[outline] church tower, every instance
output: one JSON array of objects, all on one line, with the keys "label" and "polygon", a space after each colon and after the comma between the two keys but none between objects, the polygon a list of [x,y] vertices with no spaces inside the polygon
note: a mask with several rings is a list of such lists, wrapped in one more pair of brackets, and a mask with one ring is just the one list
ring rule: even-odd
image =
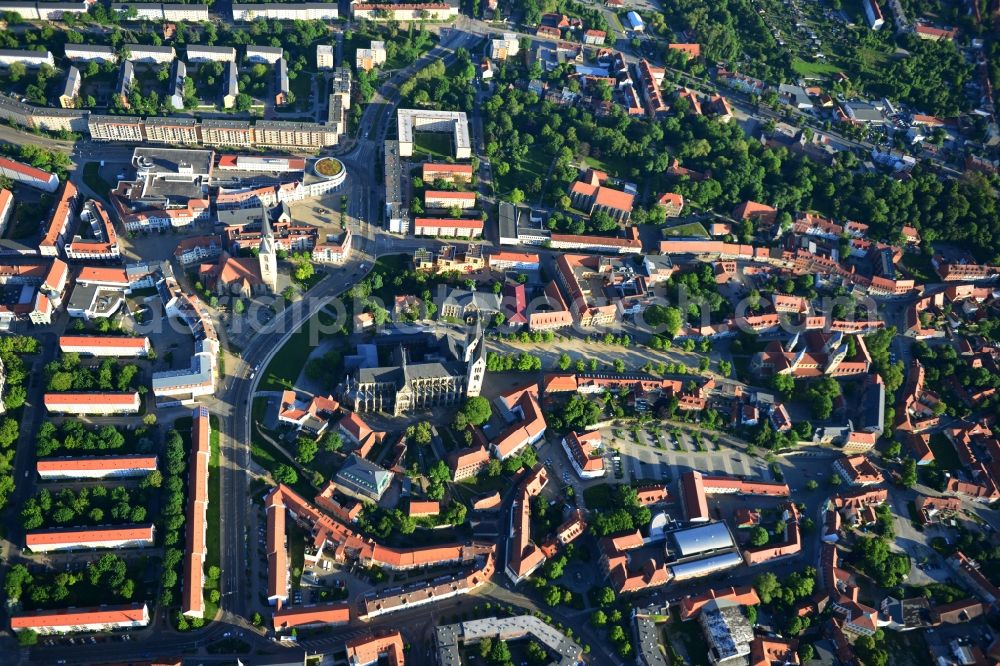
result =
[{"label": "church tower", "polygon": [[480,395],[486,371],[486,360],[485,341],[481,321],[478,316],[474,330],[468,333],[465,348],[465,360],[467,364],[466,397],[475,397]]},{"label": "church tower", "polygon": [[262,236],[259,248],[258,257],[262,281],[265,287],[272,293],[277,293],[277,258],[275,241],[268,217],[267,212],[263,210],[262,227]]}]

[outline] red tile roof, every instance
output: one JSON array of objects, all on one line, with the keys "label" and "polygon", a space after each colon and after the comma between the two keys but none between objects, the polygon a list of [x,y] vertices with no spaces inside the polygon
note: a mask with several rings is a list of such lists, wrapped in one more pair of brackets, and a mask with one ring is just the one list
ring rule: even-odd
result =
[{"label": "red tile roof", "polygon": [[93,624],[110,624],[126,622],[148,622],[148,609],[144,603],[80,609],[75,608],[29,612],[11,617],[11,626],[12,630],[39,628],[72,627]]},{"label": "red tile roof", "polygon": [[341,624],[349,622],[351,617],[349,604],[322,604],[298,607],[291,609],[280,609],[275,612],[273,618],[274,631],[278,631],[311,624]]},{"label": "red tile roof", "polygon": [[148,338],[142,337],[114,336],[62,336],[58,339],[60,347],[64,352],[66,347],[101,347],[105,348],[114,347],[124,347],[140,349],[145,349],[148,345]]},{"label": "red tile roof", "polygon": [[46,393],[43,398],[45,406],[56,405],[129,405],[134,403],[139,394],[134,393]]},{"label": "red tile roof", "polygon": [[137,455],[133,456],[110,456],[75,458],[61,458],[36,461],[36,469],[40,474],[46,472],[73,471],[100,471],[155,468],[157,463],[157,456],[150,456]]},{"label": "red tile roof", "polygon": [[93,543],[123,541],[153,540],[154,532],[154,525],[150,523],[145,525],[136,525],[107,528],[63,528],[26,532],[25,541],[28,548],[49,545],[68,545],[82,543]]}]

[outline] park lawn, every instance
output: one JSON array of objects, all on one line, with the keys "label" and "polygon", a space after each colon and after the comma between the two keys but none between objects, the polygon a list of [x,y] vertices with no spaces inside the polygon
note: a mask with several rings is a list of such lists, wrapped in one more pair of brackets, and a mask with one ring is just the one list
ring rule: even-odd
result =
[{"label": "park lawn", "polygon": [[792,68],[798,75],[805,76],[821,77],[835,74],[840,71],[840,68],[827,62],[809,62],[797,57],[792,59]]},{"label": "park lawn", "polygon": [[614,177],[626,177],[630,168],[628,162],[616,156],[609,155],[605,155],[601,158],[587,156],[585,159],[586,164],[592,168],[603,171]]},{"label": "park lawn", "polygon": [[295,98],[294,107],[298,110],[305,110],[309,107],[312,96],[312,83],[315,72],[303,70],[298,73],[294,78],[289,77],[289,87]]},{"label": "park lawn", "polygon": [[664,237],[690,237],[709,238],[709,233],[700,222],[692,222],[662,229]]},{"label": "park lawn", "polygon": [[541,149],[536,145],[528,154],[525,159],[517,169],[512,165],[510,171],[504,176],[497,176],[498,194],[502,196],[509,195],[514,188],[519,188],[524,191],[527,184],[532,182],[536,177],[542,181],[544,188],[554,156],[547,151]]},{"label": "park lawn", "polygon": [[[220,567],[220,528],[221,524],[220,505],[220,422],[217,416],[211,416],[211,427],[208,488],[209,496],[209,501],[207,509],[207,554],[205,564],[206,575],[211,566]],[[206,583],[204,592],[205,618],[210,621],[214,619],[218,611],[218,603],[210,601],[209,595],[210,589],[218,589],[218,580],[212,581],[206,578]]]},{"label": "park lawn", "polygon": [[961,469],[962,465],[957,453],[949,440],[943,434],[937,433],[932,435],[930,440],[929,445],[934,455],[937,467],[943,471],[952,471]]},{"label": "park lawn", "polygon": [[83,176],[85,184],[102,197],[106,196],[115,187],[100,175],[100,164],[96,162],[85,163]]},{"label": "park lawn", "polygon": [[[305,365],[307,360],[315,345],[310,344],[312,337],[312,328],[323,325],[332,318],[327,314],[323,320],[319,317],[321,311],[307,321],[294,333],[274,356],[264,371],[264,375],[258,389],[262,391],[292,389],[300,371]],[[316,341],[324,336],[319,335]]]},{"label": "park lawn", "polygon": [[313,274],[306,279],[301,281],[295,281],[296,284],[305,292],[311,289],[322,280],[329,275],[325,270],[320,269],[314,270]]},{"label": "park lawn", "polygon": [[453,156],[454,152],[451,134],[446,132],[414,132],[413,138],[414,142],[413,151],[415,155],[423,155],[435,159],[446,159]]}]

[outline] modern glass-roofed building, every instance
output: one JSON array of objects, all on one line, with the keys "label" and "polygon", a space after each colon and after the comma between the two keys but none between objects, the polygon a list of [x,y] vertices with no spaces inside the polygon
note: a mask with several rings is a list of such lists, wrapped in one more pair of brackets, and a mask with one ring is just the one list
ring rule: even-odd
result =
[{"label": "modern glass-roofed building", "polygon": [[710,575],[714,573],[741,565],[743,561],[739,553],[735,551],[731,551],[720,554],[677,564],[673,564],[669,566],[674,581],[680,581]]},{"label": "modern glass-roofed building", "polygon": [[336,474],[335,480],[338,487],[347,494],[361,499],[378,502],[391,483],[392,473],[377,465],[352,453],[344,465]]},{"label": "modern glass-roofed building", "polygon": [[714,522],[704,525],[678,530],[669,534],[668,547],[677,560],[715,551],[735,548],[735,542],[726,522]]}]

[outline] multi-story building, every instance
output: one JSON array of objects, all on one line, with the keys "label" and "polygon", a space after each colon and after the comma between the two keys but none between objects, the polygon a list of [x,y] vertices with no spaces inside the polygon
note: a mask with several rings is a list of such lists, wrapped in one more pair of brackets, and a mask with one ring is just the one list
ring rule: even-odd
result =
[{"label": "multi-story building", "polygon": [[64,353],[76,353],[84,356],[107,357],[145,357],[151,349],[148,337],[100,336],[75,336],[65,335],[59,337],[59,348]]},{"label": "multi-story building", "polygon": [[191,617],[204,617],[203,589],[205,575],[204,568],[207,555],[207,512],[209,501],[208,487],[211,427],[209,413],[207,407],[200,407],[194,410],[191,438],[191,451],[188,459],[189,467],[186,548],[183,565],[182,594],[182,614]]},{"label": "multi-story building", "polygon": [[426,185],[431,185],[438,180],[453,184],[462,183],[470,183],[473,177],[473,170],[471,164],[458,164],[426,162],[422,164],[422,179]]},{"label": "multi-story building", "polygon": [[116,629],[128,629],[148,626],[150,619],[149,608],[144,602],[135,604],[102,606],[98,608],[74,608],[54,610],[23,612],[10,616],[11,629],[16,632],[30,629],[39,634],[48,634],[87,631],[110,631]]},{"label": "multi-story building", "polygon": [[138,392],[127,393],[46,393],[43,397],[43,402],[49,413],[88,415],[100,415],[133,414],[138,413],[140,406],[140,397]]},{"label": "multi-story building", "polygon": [[399,154],[403,157],[412,156],[415,132],[436,132],[452,134],[455,159],[471,159],[471,145],[467,115],[463,112],[458,112],[431,110],[403,109],[397,109],[397,125],[399,141]]},{"label": "multi-story building", "polygon": [[314,20],[332,21],[340,18],[337,3],[305,2],[307,3],[275,3],[233,4],[232,9],[233,20],[251,22],[259,18],[275,20],[299,20],[303,21]]},{"label": "multi-story building", "polygon": [[448,463],[452,473],[452,480],[456,482],[475,477],[485,468],[491,458],[485,446],[481,445],[477,447],[462,449],[449,455]]},{"label": "multi-story building", "polygon": [[123,59],[138,62],[155,63],[160,64],[172,62],[177,57],[175,49],[171,46],[162,46],[139,44],[135,43],[122,45],[126,57]]},{"label": "multi-story building", "polygon": [[184,83],[187,76],[187,68],[185,63],[179,59],[174,61],[171,83],[171,90],[169,98],[169,102],[172,108],[176,110],[180,110],[184,109]]},{"label": "multi-story building", "polygon": [[833,465],[834,470],[849,486],[864,486],[882,483],[884,479],[881,473],[868,457],[861,455],[839,458]]},{"label": "multi-story building", "polygon": [[186,46],[186,54],[188,62],[235,62],[236,58],[236,52],[235,48],[227,46],[212,46],[194,45],[190,44]]},{"label": "multi-story building", "polygon": [[465,210],[476,208],[476,192],[470,192],[441,191],[431,190],[427,190],[424,195],[426,208],[450,209],[456,207]]},{"label": "multi-story building", "polygon": [[36,471],[42,480],[99,479],[113,477],[133,477],[144,476],[157,469],[157,457],[153,455],[126,455],[122,456],[103,456],[72,458],[53,458],[36,461]]},{"label": "multi-story building", "polygon": [[34,553],[88,549],[115,549],[151,546],[154,542],[155,526],[151,523],[143,525],[106,526],[94,528],[65,528],[28,531],[25,536],[25,546]]},{"label": "multi-story building", "polygon": [[333,45],[325,44],[318,44],[316,47],[316,59],[317,69],[322,70],[332,70],[336,65],[335,50]]},{"label": "multi-story building", "polygon": [[112,3],[112,10],[125,13],[131,9],[135,10],[137,18],[152,21],[168,21],[205,22],[209,21],[209,4],[151,3]]},{"label": "multi-story building", "polygon": [[226,71],[223,81],[223,91],[222,96],[223,104],[223,108],[230,109],[235,107],[236,99],[239,94],[238,69],[235,61],[230,61],[226,63]]},{"label": "multi-story building", "polygon": [[387,54],[384,41],[377,41],[373,40],[368,48],[364,49],[358,48],[356,54],[356,69],[367,71],[381,66],[386,63]]},{"label": "multi-story building", "polygon": [[515,56],[520,52],[520,39],[516,33],[504,33],[501,38],[495,38],[490,40],[489,53],[489,59],[497,61],[502,61]]},{"label": "multi-story building", "polygon": [[255,45],[248,45],[246,48],[246,60],[250,62],[259,63],[264,63],[274,65],[279,60],[283,58],[284,50],[280,47],[259,46]]},{"label": "multi-story building", "polygon": [[113,48],[109,46],[93,45],[75,44],[67,43],[65,46],[65,54],[66,58],[72,61],[89,61],[106,62],[115,60],[116,54]]},{"label": "multi-story building", "polygon": [[485,223],[480,219],[430,218],[415,218],[413,225],[413,233],[417,236],[434,236],[452,238],[482,238]]},{"label": "multi-story building", "polygon": [[458,14],[458,3],[434,2],[425,2],[409,4],[395,4],[375,3],[371,4],[359,3],[351,5],[352,14],[354,19],[359,20],[365,19],[375,21],[445,21],[456,18]]},{"label": "multi-story building", "polygon": [[61,108],[74,108],[76,105],[76,101],[81,85],[81,76],[79,70],[74,66],[70,66],[67,71],[67,77],[62,94],[59,97],[59,103]]},{"label": "multi-story building", "polygon": [[378,502],[389,486],[393,477],[392,473],[373,463],[352,453],[335,476],[335,481],[340,491],[358,499]]},{"label": "multi-story building", "polygon": [[325,242],[317,242],[312,250],[312,255],[313,261],[329,264],[340,264],[345,262],[351,255],[352,233],[349,227],[339,241],[333,235],[328,235]]},{"label": "multi-story building", "polygon": [[9,67],[11,64],[18,63],[22,64],[29,68],[34,68],[39,67],[44,64],[54,68],[55,64],[53,56],[49,51],[22,50],[12,49],[0,49],[0,66]]},{"label": "multi-story building", "polygon": [[43,256],[56,257],[62,252],[67,239],[71,233],[78,201],[78,190],[70,181],[65,181],[60,189],[43,237],[39,243],[39,253]]},{"label": "multi-story building", "polygon": [[17,161],[0,156],[0,175],[10,179],[15,182],[30,186],[48,192],[55,192],[59,185],[59,180],[56,175]]},{"label": "multi-story building", "polygon": [[591,479],[603,477],[606,472],[601,445],[601,436],[599,431],[592,431],[584,433],[569,432],[562,440],[562,445],[574,469],[581,478]]}]

